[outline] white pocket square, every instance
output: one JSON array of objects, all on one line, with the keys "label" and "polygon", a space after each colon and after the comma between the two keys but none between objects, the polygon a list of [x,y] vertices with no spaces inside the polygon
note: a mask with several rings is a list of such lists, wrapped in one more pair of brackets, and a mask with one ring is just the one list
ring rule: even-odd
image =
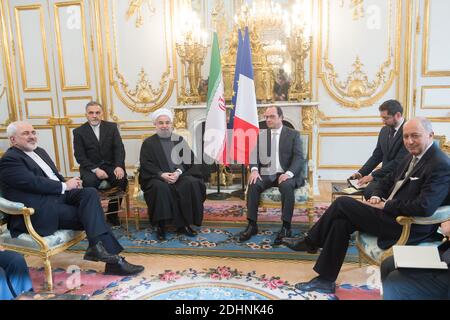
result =
[{"label": "white pocket square", "polygon": [[419,177],[410,177],[411,182],[412,181],[416,181],[420,179]]}]

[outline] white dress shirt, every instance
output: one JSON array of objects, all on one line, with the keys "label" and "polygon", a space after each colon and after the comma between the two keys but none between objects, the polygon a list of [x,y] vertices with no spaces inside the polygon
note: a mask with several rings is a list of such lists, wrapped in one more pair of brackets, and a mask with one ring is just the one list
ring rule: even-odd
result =
[{"label": "white dress shirt", "polygon": [[[90,125],[90,126],[92,129],[94,133],[97,138],[98,142],[100,139],[100,124],[99,124],[96,126]],[[98,169],[99,168],[95,168],[91,170],[91,172],[96,173],[96,172]]]},{"label": "white dress shirt", "polygon": [[90,125],[94,133],[97,138],[98,142],[100,139],[100,124],[96,126],[94,126]]},{"label": "white dress shirt", "polygon": [[[282,126],[278,129],[271,129],[271,140],[272,142],[275,137],[276,144],[275,155],[273,155],[271,155],[271,159],[275,156],[275,165],[276,173],[284,173],[290,177],[291,178],[295,177],[293,173],[289,171],[284,172],[282,167],[280,163],[279,150],[281,133],[283,128],[283,126]],[[253,167],[252,169],[251,167],[251,171],[258,170],[258,168],[257,167]]]}]

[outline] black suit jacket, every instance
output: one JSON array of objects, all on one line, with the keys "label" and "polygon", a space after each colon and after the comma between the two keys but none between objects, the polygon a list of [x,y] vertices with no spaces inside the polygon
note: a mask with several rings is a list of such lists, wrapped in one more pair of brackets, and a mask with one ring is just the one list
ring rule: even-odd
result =
[{"label": "black suit jacket", "polygon": [[83,170],[90,171],[103,165],[125,168],[125,149],[118,129],[116,124],[111,122],[102,121],[100,125],[100,142],[97,138],[88,122],[77,128],[73,131],[74,139],[74,154],[77,161],[80,165],[80,173]]},{"label": "black suit jacket", "polygon": [[[3,197],[11,201],[23,203],[27,207],[35,208],[35,214],[31,216],[32,223],[36,230],[43,236],[49,235],[55,232],[58,228],[58,211],[56,208],[56,202],[61,196],[64,177],[60,175],[54,163],[44,149],[38,147],[35,151],[50,167],[60,180],[61,182],[50,180],[37,163],[22,151],[14,147],[10,147],[0,160],[0,181]],[[20,230],[26,230],[22,216],[8,216],[8,227],[13,237],[17,236],[22,233]]]},{"label": "black suit jacket", "polygon": [[[296,130],[283,126],[280,136],[279,143],[279,152],[278,150],[280,164],[284,172],[289,171],[293,173],[296,184],[296,187],[300,187],[304,185],[304,178],[302,170],[305,162],[304,156],[302,151],[302,147],[300,135]],[[269,166],[265,162],[264,164],[260,156],[266,154],[270,157],[271,143],[271,131],[270,129],[266,131],[267,135],[262,132],[258,138],[258,146],[255,151],[257,155],[253,154],[252,159],[257,159],[258,164],[251,164],[249,168],[258,167],[261,173],[261,168]],[[265,144],[261,144],[264,140]]]},{"label": "black suit jacket", "polygon": [[[163,173],[171,172],[162,146],[158,136],[156,134],[144,140],[140,153],[140,169],[139,182],[143,189],[151,179],[158,179],[163,180],[160,175]],[[175,165],[183,172],[181,176],[193,176],[200,179],[204,179],[201,172],[201,165],[196,164],[194,154],[184,139],[180,136],[174,135],[174,146],[179,150],[179,162],[181,163]],[[184,160],[188,158],[188,162]]]},{"label": "black suit jacket", "polygon": [[[384,126],[380,131],[376,147],[371,156],[359,171],[363,176],[367,176],[372,172],[373,177],[378,180],[395,170],[398,165],[408,154],[403,142],[403,124],[394,137],[392,142],[389,144],[389,135],[390,127]],[[373,171],[381,162],[382,166],[380,169]]]},{"label": "black suit jacket", "polygon": [[[395,218],[398,216],[406,216],[427,217],[432,215],[441,206],[450,204],[450,160],[434,143],[415,166],[409,178],[405,181],[392,200],[386,202],[383,212]],[[388,198],[398,180],[403,179],[413,155],[409,155],[400,163],[395,172],[388,175],[379,183],[374,191],[374,196]],[[434,235],[439,225],[412,225],[409,243],[417,243],[428,239]]]}]

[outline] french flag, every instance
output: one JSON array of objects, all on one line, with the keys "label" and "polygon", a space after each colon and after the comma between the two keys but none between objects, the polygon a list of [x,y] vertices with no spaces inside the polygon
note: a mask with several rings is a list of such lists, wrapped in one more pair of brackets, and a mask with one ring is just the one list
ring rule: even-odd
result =
[{"label": "french flag", "polygon": [[238,51],[238,58],[243,59],[237,64],[236,72],[239,76],[239,81],[234,112],[233,134],[232,143],[232,158],[239,164],[249,165],[250,161],[250,155],[257,145],[257,140],[259,132],[259,127],[256,96],[252,60],[251,46],[248,28],[246,28],[241,55]]}]

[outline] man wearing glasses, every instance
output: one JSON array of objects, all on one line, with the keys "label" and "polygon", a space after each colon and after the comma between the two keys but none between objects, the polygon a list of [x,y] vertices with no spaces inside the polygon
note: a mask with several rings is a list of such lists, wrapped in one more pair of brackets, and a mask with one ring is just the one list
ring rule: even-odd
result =
[{"label": "man wearing glasses", "polygon": [[[358,179],[358,185],[361,186],[367,185],[364,190],[364,195],[366,199],[370,199],[378,181],[382,180],[386,175],[394,171],[399,163],[408,153],[403,143],[402,134],[403,136],[403,125],[405,121],[403,117],[403,108],[399,102],[395,100],[387,100],[379,108],[380,116],[383,122],[384,126],[379,133],[377,145],[371,156],[360,170],[352,175],[349,179]],[[377,166],[382,162],[382,167],[377,169]]]}]

